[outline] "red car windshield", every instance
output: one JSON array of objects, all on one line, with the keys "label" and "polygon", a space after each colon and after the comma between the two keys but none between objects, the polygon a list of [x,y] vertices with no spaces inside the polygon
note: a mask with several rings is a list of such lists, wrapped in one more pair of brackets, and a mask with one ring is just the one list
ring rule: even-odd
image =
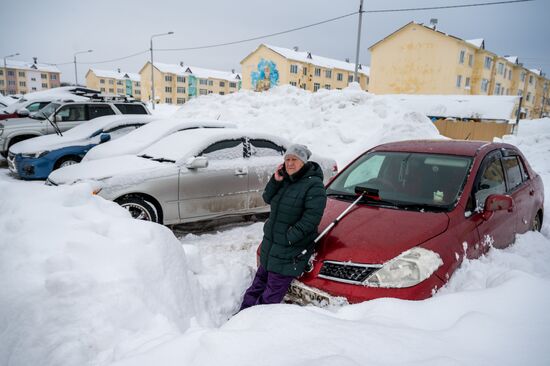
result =
[{"label": "red car windshield", "polygon": [[378,190],[380,202],[390,203],[397,208],[413,208],[421,209],[425,208],[450,209],[455,205],[462,192],[472,161],[471,157],[436,154],[397,152],[372,152],[364,155],[342,172],[327,188],[327,194],[344,197],[356,196],[355,187],[364,187]]}]

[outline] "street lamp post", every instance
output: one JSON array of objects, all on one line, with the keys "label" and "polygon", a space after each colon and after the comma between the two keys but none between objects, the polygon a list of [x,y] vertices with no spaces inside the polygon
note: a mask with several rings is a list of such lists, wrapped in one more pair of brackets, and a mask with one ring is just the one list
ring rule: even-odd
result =
[{"label": "street lamp post", "polygon": [[89,49],[91,50],[83,51],[79,51],[75,53],[74,54],[74,58],[75,76],[75,85],[78,86],[77,68],[77,61],[76,56],[77,54],[88,53],[93,52],[93,50]]},{"label": "street lamp post", "polygon": [[4,74],[5,90],[7,96],[8,92],[8,87],[7,68],[7,64],[6,59],[12,57],[20,55],[18,54],[20,53],[16,53],[14,54],[13,54],[6,56],[3,57],[4,61]]},{"label": "street lamp post", "polygon": [[152,35],[150,39],[150,52],[151,72],[151,86],[152,106],[154,110],[155,108],[155,97],[154,80],[154,76],[153,55],[153,38],[172,34],[175,32],[170,31],[170,32],[159,34]]},{"label": "street lamp post", "polygon": [[360,1],[359,14],[358,33],[357,38],[356,53],[355,66],[354,77],[354,81],[358,82],[358,71],[359,57],[360,47],[361,31],[362,25],[363,5],[363,0]]}]

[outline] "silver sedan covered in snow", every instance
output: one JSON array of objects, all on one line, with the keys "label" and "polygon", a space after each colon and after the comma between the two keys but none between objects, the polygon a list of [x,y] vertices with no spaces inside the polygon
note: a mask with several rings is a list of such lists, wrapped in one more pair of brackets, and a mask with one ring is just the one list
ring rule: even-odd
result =
[{"label": "silver sedan covered in snow", "polygon": [[[262,198],[263,190],[277,165],[282,163],[284,151],[290,143],[285,139],[258,132],[230,128],[226,129],[195,129],[176,132],[160,140],[136,155],[124,155],[110,158],[87,161],[52,172],[46,183],[53,185],[89,182],[100,196],[118,203],[129,210],[134,217],[161,223],[165,225],[212,219],[235,215],[239,216],[264,212],[270,210]],[[314,155],[310,158],[322,167],[326,183],[336,172],[336,161]]]}]

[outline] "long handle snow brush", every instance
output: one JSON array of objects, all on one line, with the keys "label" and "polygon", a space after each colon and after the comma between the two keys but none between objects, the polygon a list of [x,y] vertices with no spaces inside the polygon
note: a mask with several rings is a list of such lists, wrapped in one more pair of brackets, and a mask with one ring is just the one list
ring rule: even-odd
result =
[{"label": "long handle snow brush", "polygon": [[[379,190],[371,188],[359,186],[355,186],[355,193],[359,195],[357,199],[350,205],[335,219],[313,240],[315,244],[329,232],[332,228],[338,224],[345,215],[349,213],[352,208],[365,196],[369,196],[375,199],[379,199]],[[296,258],[298,259],[302,257],[308,253],[307,249],[304,249]]]}]

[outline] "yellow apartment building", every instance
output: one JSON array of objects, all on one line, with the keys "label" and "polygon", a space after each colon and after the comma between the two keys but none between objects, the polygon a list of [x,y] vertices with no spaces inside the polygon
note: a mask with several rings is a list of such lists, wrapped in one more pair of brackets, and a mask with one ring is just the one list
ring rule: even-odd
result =
[{"label": "yellow apartment building", "polygon": [[36,57],[33,62],[28,62],[5,59],[6,63],[1,65],[0,72],[0,92],[5,95],[22,94],[58,87],[60,86],[60,70],[55,66],[38,63]]},{"label": "yellow apartment building", "polygon": [[369,47],[371,55],[370,83],[369,90],[376,94],[442,94],[465,95],[522,95],[521,118],[535,118],[537,110],[540,116],[544,86],[548,81],[540,70],[528,70],[521,64],[516,56],[500,56],[485,49],[485,41],[481,39],[465,40],[442,32],[431,26],[411,22]]},{"label": "yellow apartment building", "polygon": [[104,94],[111,95],[126,95],[134,97],[136,99],[141,100],[141,84],[140,75],[136,73],[121,72],[120,68],[115,71],[109,70],[89,69],[86,75],[86,87],[97,90]]},{"label": "yellow apartment building", "polygon": [[[178,64],[168,64],[155,62],[153,68],[155,88],[155,98],[157,103],[179,104],[183,104],[192,98],[200,95],[217,94],[223,95],[237,92],[241,87],[241,75],[233,71],[229,72],[202,68],[186,65],[181,62]],[[151,100],[151,63],[147,62],[140,71],[140,75],[142,82],[142,101]]]},{"label": "yellow apartment building", "polygon": [[[355,64],[347,61],[342,61],[314,55],[309,52],[300,51],[296,48],[290,49],[263,44],[261,44],[241,61],[243,88],[258,91],[262,91],[278,85],[290,85],[314,92],[322,88],[327,89],[341,89],[347,87],[353,80]],[[359,65],[358,75],[360,87],[364,90],[369,90],[369,70],[367,66]]]}]

